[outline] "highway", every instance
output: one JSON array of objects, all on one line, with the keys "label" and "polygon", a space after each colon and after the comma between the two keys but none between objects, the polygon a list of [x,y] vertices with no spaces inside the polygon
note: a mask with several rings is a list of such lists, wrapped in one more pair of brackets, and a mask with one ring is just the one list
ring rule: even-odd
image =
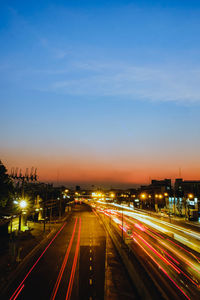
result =
[{"label": "highway", "polygon": [[104,220],[109,223],[114,232],[129,245],[129,248],[157,286],[164,298],[173,299],[200,299],[200,234],[196,231],[189,229],[160,220],[146,213],[113,203],[110,204],[100,201],[91,204],[96,211],[104,216]]},{"label": "highway", "polygon": [[[11,280],[9,286],[3,294],[2,293],[0,299],[12,300],[21,299],[25,300],[34,299],[48,299],[52,300],[57,299],[112,299],[124,299],[124,297],[118,297],[117,294],[128,294],[127,299],[136,299],[135,295],[126,273],[119,259],[116,254],[114,249],[98,217],[94,214],[89,206],[76,204],[70,217],[61,225],[58,231],[54,233],[41,249],[39,249],[35,255],[29,259],[28,263],[24,265],[17,277]],[[121,273],[123,278],[118,284],[116,278],[116,273]],[[116,295],[108,298],[107,295]],[[111,282],[115,279],[115,282]]]}]

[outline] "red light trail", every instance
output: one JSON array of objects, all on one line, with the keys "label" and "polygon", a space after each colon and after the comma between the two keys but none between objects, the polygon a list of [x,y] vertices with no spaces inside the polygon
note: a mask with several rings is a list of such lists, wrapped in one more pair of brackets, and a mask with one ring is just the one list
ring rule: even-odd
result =
[{"label": "red light trail", "polygon": [[70,241],[69,245],[66,252],[62,265],[60,271],[55,285],[52,293],[51,299],[54,300],[56,296],[60,283],[61,279],[62,279],[63,273],[67,263],[69,255],[72,245],[75,233],[77,222],[77,218],[76,218],[74,226],[72,235]]},{"label": "red light trail", "polygon": [[172,282],[181,292],[188,300],[190,300],[190,299],[186,294],[176,283],[168,274],[162,267],[152,256],[153,255],[150,255],[142,245],[134,238],[134,240],[143,250],[155,263],[163,272]]},{"label": "red light trail", "polygon": [[23,284],[32,271],[38,263],[42,257],[45,253],[52,243],[56,238],[62,230],[66,224],[66,221],[63,225],[53,238],[42,253],[31,268],[22,281],[18,287],[12,295],[9,300],[15,300],[19,294],[18,291],[19,289],[20,291],[21,293],[22,288],[21,288]]},{"label": "red light trail", "polygon": [[75,272],[76,268],[78,255],[80,243],[81,224],[81,217],[79,220],[79,225],[78,238],[77,242],[76,249],[74,257],[73,264],[71,272],[70,279],[67,292],[66,296],[66,300],[69,300],[71,295],[74,279]]},{"label": "red light trail", "polygon": [[24,287],[24,284],[23,284],[20,289],[19,289],[17,293],[13,299],[13,300],[17,299],[18,296]]}]

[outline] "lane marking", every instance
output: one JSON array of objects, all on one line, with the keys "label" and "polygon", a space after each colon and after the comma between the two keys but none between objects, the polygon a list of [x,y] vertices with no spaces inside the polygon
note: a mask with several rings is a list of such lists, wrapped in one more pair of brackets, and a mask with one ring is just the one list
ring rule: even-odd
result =
[{"label": "lane marking", "polygon": [[24,278],[15,291],[12,295],[9,300],[13,300],[17,298],[14,298],[14,297],[19,289],[20,289],[23,284],[28,276],[29,276],[32,271],[40,260],[45,253],[52,243],[56,238],[62,230],[66,224],[66,222],[65,222],[58,232],[57,232],[53,238],[42,253],[31,268]]},{"label": "lane marking", "polygon": [[90,266],[90,272],[92,270],[92,266]]},{"label": "lane marking", "polygon": [[92,279],[89,279],[89,284],[92,285]]},{"label": "lane marking", "polygon": [[70,241],[70,242],[66,251],[66,253],[61,267],[60,270],[57,280],[55,285],[50,299],[53,300],[55,299],[60,283],[63,275],[63,273],[67,263],[69,255],[72,245],[75,233],[77,222],[77,218],[76,218],[72,234]]},{"label": "lane marking", "polygon": [[78,256],[80,246],[80,242],[81,226],[81,218],[79,218],[79,226],[78,237],[77,241],[75,254],[74,256],[73,265],[72,267],[70,279],[67,292],[66,296],[66,300],[69,300],[71,296],[72,289],[74,281],[74,279],[76,268]]}]

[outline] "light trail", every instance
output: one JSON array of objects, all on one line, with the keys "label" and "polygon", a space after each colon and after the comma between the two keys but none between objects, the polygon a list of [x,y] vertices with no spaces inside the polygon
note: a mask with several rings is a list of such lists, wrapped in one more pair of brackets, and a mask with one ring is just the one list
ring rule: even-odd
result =
[{"label": "light trail", "polygon": [[[195,285],[199,288],[200,288],[199,284],[197,283],[191,278],[183,271],[182,272],[182,268],[181,270],[178,266],[175,267],[186,277]],[[157,245],[155,246],[158,248],[171,258],[171,259],[175,261],[175,263],[179,264],[180,266],[180,263],[171,256],[168,252],[161,248]]]},{"label": "light trail", "polygon": [[176,243],[172,241],[168,238],[167,240],[168,240],[172,243],[178,247],[192,256],[199,262],[198,258],[199,260],[199,257],[198,257],[192,253],[181,246]]},{"label": "light trail", "polygon": [[[175,245],[181,249],[185,252],[187,253],[196,259],[198,262],[199,264],[199,257],[195,255],[191,252],[184,248],[179,245],[171,240],[172,239],[167,238],[167,240]],[[156,232],[152,229],[147,229],[157,235],[159,237],[163,239],[166,239],[164,238],[166,237],[162,236]],[[128,221],[132,223],[135,225],[135,222],[131,220]]]},{"label": "light trail", "polygon": [[[186,262],[186,264],[190,266],[192,269],[199,273],[199,272],[193,264],[187,261],[185,261],[186,259],[178,253],[172,248],[170,248],[171,251],[177,253],[175,254],[182,258],[182,260]],[[190,277],[184,272],[179,268],[176,266],[177,269],[186,277],[195,285],[199,288],[199,284],[198,284]],[[179,245],[172,241],[168,238],[167,240],[177,246],[184,251],[193,256],[198,260],[197,257],[190,252],[185,249]],[[157,247],[173,260],[176,264],[180,265],[180,263],[171,256],[168,252],[156,245],[156,247]],[[147,232],[146,230],[145,233],[149,234],[148,230]],[[137,228],[141,229],[140,227],[136,226]],[[154,238],[156,238],[151,235],[151,234],[149,235],[153,237]],[[161,236],[163,240],[164,237]],[[135,222],[134,225],[136,225]],[[142,231],[144,231],[143,229]]]},{"label": "light trail", "polygon": [[[193,270],[199,274],[199,265],[198,266],[190,261],[190,256],[193,262],[195,258],[199,263],[199,257],[194,254],[186,249],[182,247],[173,241],[173,239],[180,239],[184,244],[188,243],[192,245],[193,243],[189,241],[185,238],[184,234],[188,235],[188,231],[185,232],[185,228],[177,226],[174,226],[151,217],[148,215],[142,215],[135,212],[131,211],[133,209],[122,206],[123,205],[114,204],[114,206],[124,208],[123,212],[124,218],[124,227],[121,226],[122,222],[121,217],[122,211],[116,209],[116,214],[112,213],[112,220],[120,226],[118,227],[126,232],[126,226],[125,219],[133,231],[134,235],[132,235],[134,241],[141,242],[140,246],[141,246],[145,253],[149,255],[159,267],[162,271],[172,282],[184,295],[188,299],[190,299],[182,289],[182,287],[179,287],[179,281],[187,287],[190,281],[194,286],[190,288],[198,288],[199,292],[200,287],[197,274],[194,274]],[[163,264],[162,268],[156,260],[156,258],[157,256],[167,267],[166,271]],[[105,212],[109,210],[104,209],[100,211],[106,215],[108,214]],[[180,250],[182,250],[187,258],[180,254]],[[173,230],[179,230],[178,234],[173,232]],[[185,264],[187,264],[192,270],[190,271]],[[170,225],[169,228],[163,228],[163,226],[167,226]],[[161,248],[156,244],[161,243]],[[138,230],[140,231],[141,235],[137,234]],[[197,234],[191,234],[192,238]],[[168,272],[172,272],[172,275],[169,275]],[[175,249],[175,246],[179,248],[180,249]],[[173,243],[172,247],[169,243]],[[166,237],[167,234],[170,237]],[[183,236],[179,235],[180,234],[184,235]],[[144,244],[142,247],[142,242]],[[151,251],[153,252],[151,256]],[[178,274],[178,277],[175,275]],[[169,252],[167,251],[169,248]],[[155,258],[154,260],[153,255]]]},{"label": "light trail", "polygon": [[146,231],[146,228],[145,228],[141,225],[137,223],[136,223],[133,225],[142,231]]},{"label": "light trail", "polygon": [[72,234],[69,245],[68,246],[63,262],[61,267],[60,270],[57,280],[52,293],[51,300],[54,300],[56,296],[60,283],[61,279],[62,279],[63,273],[67,263],[69,255],[72,245],[75,233],[77,222],[77,218],[76,218]]},{"label": "light trail", "polygon": [[180,263],[176,260],[165,250],[157,245],[155,246],[160,249],[162,251],[173,260],[176,264],[180,265]]},{"label": "light trail", "polygon": [[79,249],[80,243],[81,226],[81,217],[79,220],[79,225],[78,238],[76,246],[75,256],[74,257],[72,269],[69,283],[67,292],[66,296],[66,300],[69,300],[70,299],[73,285],[75,273],[77,262]]},{"label": "light trail", "polygon": [[149,231],[161,238],[164,239],[164,236],[161,235],[156,232],[152,229],[148,228],[148,232]]},{"label": "light trail", "polygon": [[[200,247],[193,242],[192,242],[180,235],[180,231],[183,234],[189,235],[191,236],[199,239],[200,237],[199,233],[192,233],[191,230],[175,225],[167,223],[167,222],[160,220],[158,220],[148,215],[144,215],[144,213],[139,213],[135,212],[134,213],[132,208],[125,207],[121,205],[113,203],[111,205],[122,208],[124,208],[124,215],[137,220],[144,224],[144,223],[150,227],[149,230],[151,231],[158,236],[163,239],[165,239],[165,237],[154,231],[153,231],[152,227],[156,230],[168,235],[173,233],[173,238],[178,240],[182,242],[182,243],[195,250],[195,251],[199,251]],[[191,256],[195,257],[198,262],[200,261],[200,257],[197,256],[183,248],[185,252],[188,252]],[[168,230],[154,223],[155,222],[168,227],[170,228]],[[171,231],[172,229],[177,230],[179,231],[179,235]],[[134,224],[135,222],[131,220],[128,220]],[[130,211],[125,211],[128,209]]]},{"label": "light trail", "polygon": [[[200,240],[200,234],[189,229],[181,227],[181,226],[169,223],[165,221],[161,220],[149,215],[148,213],[141,211],[142,212],[137,212],[132,208],[122,205],[114,203],[109,203],[109,205],[121,208],[123,208],[125,214],[129,213],[130,217],[132,214],[132,217],[138,219],[138,220],[142,218],[144,223],[146,218],[147,220],[148,218],[150,223],[152,221],[154,222],[165,225],[166,226],[179,231],[183,232],[183,233]],[[98,201],[99,203],[108,205],[108,203],[104,202]],[[129,212],[126,212],[126,210],[129,210]],[[157,225],[153,224],[155,225],[153,226],[159,226]],[[162,226],[161,228],[163,229]]]},{"label": "light trail", "polygon": [[[190,267],[196,272],[199,274],[200,274],[200,272],[193,263],[189,262],[188,259],[187,259],[183,256],[176,250],[169,246],[169,245],[162,241],[159,242],[162,243],[162,244],[173,252],[183,260],[184,262],[185,263]],[[173,243],[170,239],[169,241]],[[176,245],[175,242],[174,244]]]},{"label": "light trail", "polygon": [[17,293],[13,299],[13,300],[17,299],[18,296],[21,292],[24,287],[24,284],[23,284],[20,289],[19,289]]},{"label": "light trail", "polygon": [[38,263],[47,250],[59,234],[62,230],[66,224],[66,221],[63,225],[53,238],[42,253],[31,268],[26,275],[15,291],[12,295],[9,300],[12,300],[17,298],[14,298],[17,292],[21,287],[27,278]]},{"label": "light trail", "polygon": [[176,283],[168,274],[164,269],[152,256],[153,255],[150,255],[142,245],[134,238],[134,240],[143,250],[154,262],[170,280],[181,292],[188,300],[190,300],[190,299],[187,295]]},{"label": "light trail", "polygon": [[180,271],[175,267],[173,263],[165,258],[153,247],[138,234],[135,231],[134,234],[136,234],[139,239],[142,240],[145,245],[149,248],[164,262],[169,265],[179,274],[180,274]]}]

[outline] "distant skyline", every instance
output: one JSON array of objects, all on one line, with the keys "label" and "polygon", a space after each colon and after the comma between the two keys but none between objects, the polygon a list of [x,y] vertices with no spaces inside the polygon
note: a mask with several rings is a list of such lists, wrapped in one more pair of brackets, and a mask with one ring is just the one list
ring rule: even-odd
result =
[{"label": "distant skyline", "polygon": [[0,131],[0,158],[9,170],[13,167],[26,168],[36,167],[41,181],[75,184],[118,186],[130,186],[149,183],[150,179],[173,178],[179,177],[179,167],[184,179],[200,179],[200,21],[200,2],[183,0],[153,1],[86,1],[54,1],[9,1],[1,1],[0,18],[0,101],[1,106]]}]

